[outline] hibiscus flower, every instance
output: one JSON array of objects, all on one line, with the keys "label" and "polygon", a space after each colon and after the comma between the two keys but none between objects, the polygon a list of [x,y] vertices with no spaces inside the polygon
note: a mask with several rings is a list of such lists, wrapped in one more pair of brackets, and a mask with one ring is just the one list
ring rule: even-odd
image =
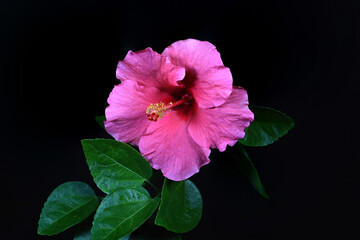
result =
[{"label": "hibiscus flower", "polygon": [[254,118],[253,113],[249,110],[247,93],[243,88],[232,85],[233,81],[230,69],[224,66],[219,53],[212,43],[191,39],[174,42],[161,55],[149,48],[136,52],[129,51],[124,60],[118,63],[116,76],[122,83],[115,86],[108,98],[108,106],[105,111],[106,115],[105,128],[116,140],[138,146],[141,153],[149,162],[154,169],[160,169],[165,177],[177,181],[186,179],[198,172],[200,167],[209,163],[210,148],[217,148],[221,151],[225,150],[227,145],[232,146],[245,135],[244,130]]}]

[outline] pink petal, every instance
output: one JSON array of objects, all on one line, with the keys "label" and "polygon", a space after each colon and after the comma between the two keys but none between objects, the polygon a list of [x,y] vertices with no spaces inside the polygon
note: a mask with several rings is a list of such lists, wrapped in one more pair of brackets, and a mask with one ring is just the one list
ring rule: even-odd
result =
[{"label": "pink petal", "polygon": [[217,148],[221,151],[225,150],[227,145],[233,146],[239,139],[244,138],[245,134],[244,129],[250,125],[250,122],[254,120],[254,116],[248,107],[248,97],[246,91],[242,88],[238,87],[234,87],[233,92],[224,104],[216,108],[207,109],[203,108],[198,108],[194,113],[190,121],[188,128],[190,134],[197,144],[203,147]]},{"label": "pink petal", "polygon": [[231,93],[232,85],[232,76],[229,68],[222,66],[218,66],[220,67],[215,67],[211,68],[206,72],[205,72],[200,76],[196,80],[191,88],[191,95],[194,96],[195,100],[199,106],[199,107],[206,108],[216,107],[224,103],[227,99]]},{"label": "pink petal", "polygon": [[210,43],[206,41],[201,41],[194,39],[188,39],[186,40],[182,40],[175,42],[165,49],[163,52],[164,55],[169,56],[172,63],[178,66],[183,66],[187,68],[195,68],[199,72],[203,72],[208,70],[208,68],[220,66],[223,66],[223,63],[221,59],[220,54],[216,49],[216,47]]},{"label": "pink petal", "polygon": [[140,138],[139,147],[141,153],[150,163],[154,169],[161,169],[164,176],[172,180],[179,181],[186,179],[198,172],[200,167],[209,163],[209,159],[210,149],[201,147],[193,141],[186,128],[187,122],[177,111],[173,111],[156,122],[151,124],[148,128],[145,135]]},{"label": "pink petal", "polygon": [[110,94],[108,100],[109,106],[106,108],[105,113],[107,121],[105,121],[105,127],[109,134],[113,136],[116,140],[137,145],[141,136],[145,133],[147,128],[151,122],[146,116],[146,110],[150,103],[159,103],[160,101],[167,102],[172,101],[172,99],[167,93],[163,92],[156,88],[152,87],[139,86],[135,81],[126,81],[114,87],[114,88]]},{"label": "pink petal", "polygon": [[185,68],[178,66],[174,66],[166,56],[163,56],[157,53],[150,48],[146,48],[145,50],[135,52],[129,51],[124,60],[119,62],[117,66],[116,77],[122,81],[128,80],[135,81],[140,85],[156,87],[160,89],[165,89],[179,86],[178,81],[183,79],[185,75]]},{"label": "pink petal", "polygon": [[203,108],[215,107],[223,104],[231,93],[233,79],[230,70],[224,66],[219,53],[216,49],[215,46],[208,42],[191,39],[186,39],[188,40],[177,41],[164,50],[163,55],[168,56],[174,65],[185,67],[186,71],[186,75],[183,82],[190,90],[198,105]]}]

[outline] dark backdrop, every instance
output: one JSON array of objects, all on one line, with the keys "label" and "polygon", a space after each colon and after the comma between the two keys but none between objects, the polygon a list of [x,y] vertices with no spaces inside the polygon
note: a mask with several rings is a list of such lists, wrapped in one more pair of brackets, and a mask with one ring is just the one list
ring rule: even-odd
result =
[{"label": "dark backdrop", "polygon": [[115,77],[116,63],[125,57],[127,50],[140,50],[150,46],[159,53],[174,41],[189,38],[211,41],[218,49],[224,62],[232,71],[235,83],[248,89],[250,104],[268,106],[285,112],[295,120],[296,124],[289,134],[270,146],[248,149],[271,199],[263,199],[239,172],[228,168],[229,160],[214,150],[211,156],[212,162],[191,178],[201,191],[204,201],[203,218],[196,229],[184,235],[184,239],[299,239],[358,236],[359,214],[359,160],[357,123],[360,68],[359,50],[360,32],[360,1],[203,1],[167,1],[162,3],[154,1],[118,1],[114,2],[90,0],[35,1],[3,0],[0,7],[1,45],[1,79],[0,83],[1,115],[1,169],[0,173],[1,199],[1,239],[72,239],[73,229],[54,237],[41,237],[36,234],[37,222],[44,202],[51,191],[61,183],[73,180],[85,181],[95,188],[82,152],[80,140],[84,138],[108,137],[94,120],[94,116],[104,114],[107,96],[118,81]]}]

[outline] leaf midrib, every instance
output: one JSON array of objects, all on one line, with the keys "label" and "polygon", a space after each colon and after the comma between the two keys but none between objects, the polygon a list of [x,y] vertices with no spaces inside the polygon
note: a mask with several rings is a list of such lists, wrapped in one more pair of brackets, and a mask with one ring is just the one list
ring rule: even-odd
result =
[{"label": "leaf midrib", "polygon": [[121,164],[107,154],[101,151],[92,145],[90,145],[93,149],[99,152],[100,152],[109,159],[116,164],[124,168],[135,175],[136,176],[137,176],[141,179],[145,181],[147,179],[145,178],[132,170],[125,166]]},{"label": "leaf midrib", "polygon": [[77,210],[91,202],[95,200],[97,197],[96,198],[92,197],[93,199],[90,200],[80,205],[76,208],[74,208],[70,211],[61,216],[58,220],[54,222],[47,228],[43,229],[42,233],[43,232],[49,229],[50,228],[51,230],[51,226],[52,226],[57,223],[65,217]]},{"label": "leaf midrib", "polygon": [[134,216],[147,206],[147,205],[153,201],[153,199],[149,199],[148,203],[147,203],[141,208],[133,214],[131,215],[121,222],[106,235],[105,236],[105,237],[101,239],[103,240],[107,239],[107,237],[113,232],[123,223],[129,219]]}]

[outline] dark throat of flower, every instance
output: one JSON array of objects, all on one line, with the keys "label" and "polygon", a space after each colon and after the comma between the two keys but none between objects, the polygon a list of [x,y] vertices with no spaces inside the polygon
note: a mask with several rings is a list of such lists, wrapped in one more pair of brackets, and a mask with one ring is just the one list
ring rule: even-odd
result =
[{"label": "dark throat of flower", "polygon": [[171,112],[172,109],[179,106],[183,104],[189,103],[191,100],[191,96],[187,95],[184,95],[180,100],[173,102],[165,103],[161,102],[157,103],[152,103],[147,107],[146,114],[147,118],[151,121],[152,121],[156,122],[157,120],[162,118],[162,117],[170,112]]}]

